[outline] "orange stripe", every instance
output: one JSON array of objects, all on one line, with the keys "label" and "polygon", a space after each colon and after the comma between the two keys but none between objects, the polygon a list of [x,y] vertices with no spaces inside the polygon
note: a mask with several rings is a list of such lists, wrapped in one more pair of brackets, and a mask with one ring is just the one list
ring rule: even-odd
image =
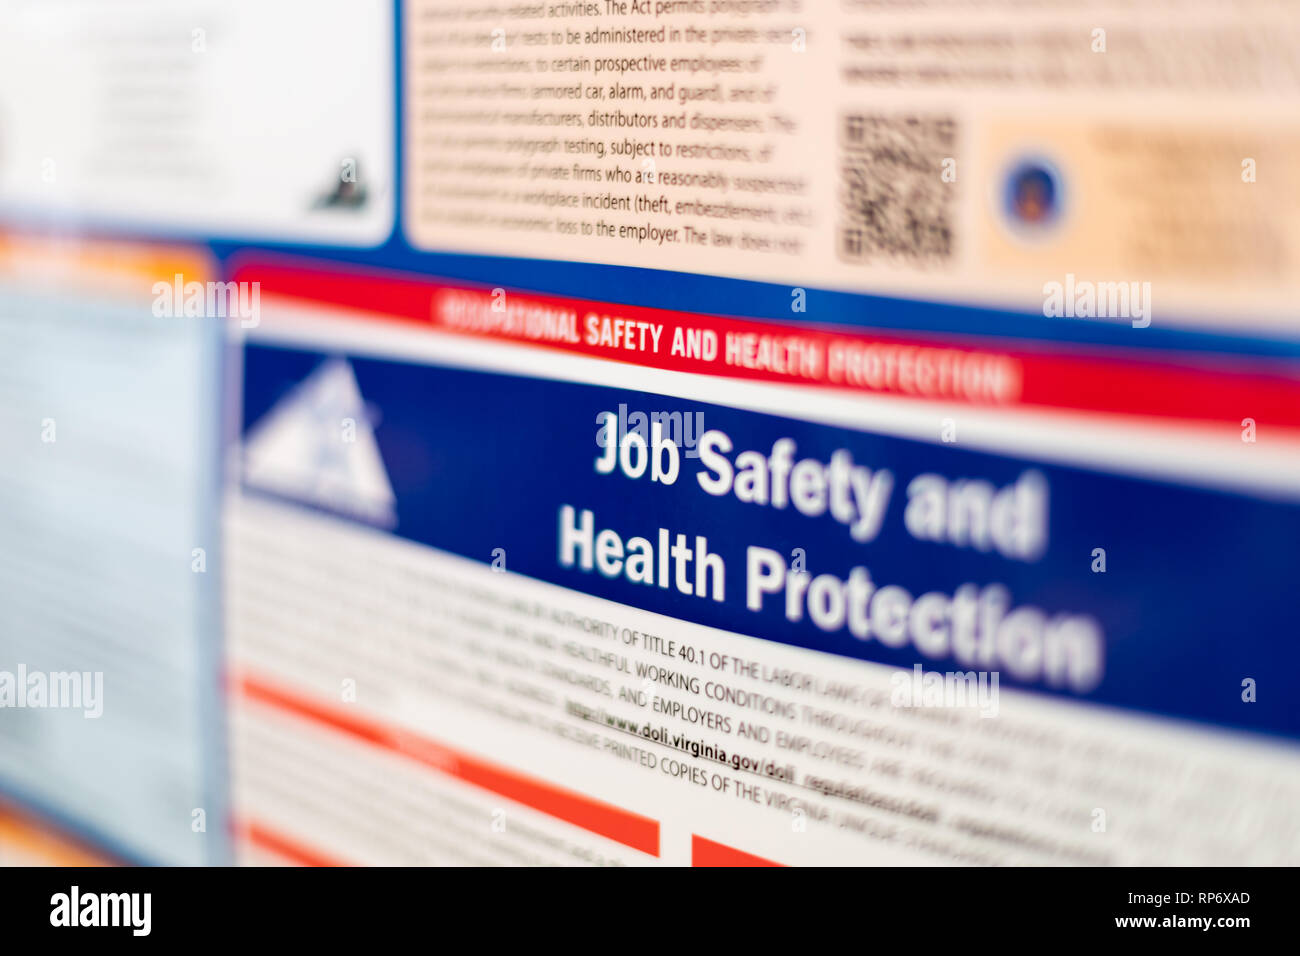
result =
[{"label": "orange stripe", "polygon": [[347,865],[312,849],[293,839],[273,831],[260,824],[249,821],[239,831],[248,842],[304,866],[313,867],[339,867]]},{"label": "orange stripe", "polygon": [[245,674],[237,683],[244,697],[301,715],[422,763],[448,775],[653,856],[659,856],[659,822],[651,819],[460,752],[417,734],[392,727],[297,694]]},{"label": "orange stripe", "polygon": [[216,274],[214,263],[206,251],[189,245],[63,237],[51,238],[46,236],[0,231],[0,272],[12,275],[36,274],[51,283],[70,284],[82,287],[117,283],[142,294],[159,281],[171,284],[177,274],[183,275],[183,282],[206,282]]},{"label": "orange stripe", "polygon": [[699,836],[692,833],[692,867],[780,867],[784,865]]},{"label": "orange stripe", "polygon": [[33,861],[31,865],[70,867],[96,867],[115,866],[117,863],[78,838],[64,833],[55,825],[7,801],[0,800],[0,850],[10,849]]}]

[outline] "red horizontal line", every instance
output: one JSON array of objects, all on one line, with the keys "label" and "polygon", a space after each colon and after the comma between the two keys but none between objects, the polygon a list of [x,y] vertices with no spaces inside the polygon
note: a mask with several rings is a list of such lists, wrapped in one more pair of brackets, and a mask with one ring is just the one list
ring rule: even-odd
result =
[{"label": "red horizontal line", "polygon": [[784,865],[770,860],[700,836],[692,833],[692,867],[783,867]]},{"label": "red horizontal line", "polygon": [[305,717],[372,744],[400,754],[446,774],[652,856],[659,856],[660,829],[657,821],[464,753],[427,738],[307,697],[245,674],[236,684],[244,697]]},{"label": "red horizontal line", "polygon": [[311,867],[339,867],[348,865],[308,847],[296,840],[274,831],[260,823],[250,821],[241,825],[237,830],[248,842],[301,865]]}]

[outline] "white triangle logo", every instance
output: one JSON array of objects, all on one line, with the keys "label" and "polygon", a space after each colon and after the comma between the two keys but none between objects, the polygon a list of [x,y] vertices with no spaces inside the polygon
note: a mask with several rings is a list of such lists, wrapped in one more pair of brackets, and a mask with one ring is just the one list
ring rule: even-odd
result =
[{"label": "white triangle logo", "polygon": [[249,486],[389,527],[396,525],[395,498],[352,368],[346,360],[334,357],[325,362],[281,399],[251,427],[244,443],[243,476]]}]

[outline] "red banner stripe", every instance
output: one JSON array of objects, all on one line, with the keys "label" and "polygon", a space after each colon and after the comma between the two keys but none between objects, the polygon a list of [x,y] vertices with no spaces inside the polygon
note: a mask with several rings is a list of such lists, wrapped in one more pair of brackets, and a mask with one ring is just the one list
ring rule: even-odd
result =
[{"label": "red banner stripe", "polygon": [[[1114,415],[1219,424],[1239,431],[1243,418],[1253,418],[1259,427],[1300,428],[1300,371],[1278,360],[1200,356],[1154,359],[1138,350],[1041,344],[1008,348],[999,340],[964,337],[923,337],[761,321],[612,304],[505,290],[495,291],[409,275],[320,268],[274,262],[245,261],[235,272],[236,281],[259,282],[261,293],[338,306],[387,319],[482,338],[530,344],[577,354],[670,370],[827,387],[993,407],[1063,409]],[[672,344],[678,335],[689,348],[711,341],[715,353],[673,354]],[[657,351],[647,327],[659,327]]]}]

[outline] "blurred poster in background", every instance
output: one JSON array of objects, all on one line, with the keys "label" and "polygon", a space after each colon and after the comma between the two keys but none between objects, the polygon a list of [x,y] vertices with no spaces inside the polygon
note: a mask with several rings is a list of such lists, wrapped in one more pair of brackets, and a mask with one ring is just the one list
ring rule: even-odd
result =
[{"label": "blurred poster in background", "polygon": [[0,793],[14,808],[0,832],[25,858],[56,844],[15,835],[37,825],[69,851],[126,863],[278,865],[1274,865],[1300,862],[1300,738],[1292,576],[1300,530],[1300,22],[1287,2],[1119,4],[723,0],[494,3],[478,0],[264,4],[11,2],[0,19]]}]

